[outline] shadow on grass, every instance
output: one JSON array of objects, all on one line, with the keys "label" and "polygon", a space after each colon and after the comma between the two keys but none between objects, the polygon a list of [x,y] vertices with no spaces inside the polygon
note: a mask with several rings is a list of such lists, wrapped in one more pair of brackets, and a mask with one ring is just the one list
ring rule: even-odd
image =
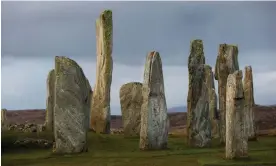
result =
[{"label": "shadow on grass", "polygon": [[5,154],[6,153],[19,153],[24,152],[31,151],[35,149],[41,149],[40,145],[34,144],[23,145],[19,144],[15,144],[16,141],[21,139],[28,138],[41,139],[45,139],[51,142],[52,142],[53,135],[52,134],[48,132],[34,133],[29,133],[10,131],[3,131],[1,134],[1,152]]}]

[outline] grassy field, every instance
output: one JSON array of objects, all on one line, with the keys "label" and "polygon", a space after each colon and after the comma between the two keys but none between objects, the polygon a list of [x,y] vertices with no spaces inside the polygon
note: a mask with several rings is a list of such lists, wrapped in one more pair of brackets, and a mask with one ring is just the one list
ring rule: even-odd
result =
[{"label": "grassy field", "polygon": [[89,152],[80,154],[59,156],[51,154],[51,149],[40,149],[36,147],[15,147],[12,142],[19,137],[29,137],[49,139],[53,137],[46,133],[38,135],[36,134],[8,133],[2,133],[1,143],[2,145],[2,154],[1,158],[2,166],[84,166],[204,166],[223,166],[230,165],[239,166],[268,165],[268,164],[276,166],[276,137],[262,137],[257,141],[249,143],[250,157],[245,160],[239,160],[227,161],[223,159],[224,153],[224,148],[218,145],[216,140],[214,140],[212,148],[206,148],[202,149],[196,148],[190,148],[186,146],[185,136],[171,136],[169,139],[168,149],[160,151],[140,151],[138,147],[139,142],[139,138],[125,138],[120,135],[102,135],[91,133],[89,133]]}]

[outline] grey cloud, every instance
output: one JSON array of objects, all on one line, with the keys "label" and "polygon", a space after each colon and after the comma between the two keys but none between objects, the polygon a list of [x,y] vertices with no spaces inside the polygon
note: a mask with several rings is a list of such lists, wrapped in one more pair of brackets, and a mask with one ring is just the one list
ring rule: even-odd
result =
[{"label": "grey cloud", "polygon": [[42,2],[38,1],[28,2],[10,2],[4,1],[2,5],[2,58],[1,67],[2,83],[1,88],[2,106],[9,109],[38,108],[45,108],[46,82],[47,73],[54,65],[54,55],[64,55],[75,60],[82,66],[93,87],[95,79],[96,46],[95,39],[95,21],[101,11],[105,9],[112,9],[114,20],[114,48],[113,52],[114,64],[111,98],[112,114],[119,114],[119,89],[122,84],[132,81],[142,81],[143,67],[147,53],[152,50],[156,50],[160,52],[162,58],[168,107],[186,105],[187,89],[188,84],[187,63],[191,39],[204,39],[204,50],[207,63],[214,67],[219,43],[233,43],[239,45],[239,63],[242,71],[245,65],[251,65],[253,69],[256,102],[262,104],[275,104],[275,90],[270,88],[276,80],[275,75],[276,47],[276,36],[274,32],[276,28],[275,18],[276,12],[276,2],[93,2],[89,1],[83,2],[74,1],[62,2]]},{"label": "grey cloud", "polygon": [[63,55],[75,57],[80,57],[95,61],[95,57],[96,50],[95,45],[95,21],[101,11],[105,9],[112,9],[114,20],[114,47],[113,56],[116,63],[136,65],[140,65],[144,63],[144,58],[149,50],[156,50],[160,52],[162,56],[164,65],[186,65],[189,52],[189,44],[191,39],[199,38],[204,40],[205,53],[210,62],[214,63],[217,53],[219,43],[237,43],[240,47],[240,54],[255,51],[261,52],[268,50],[275,52],[276,39],[276,35],[272,32],[276,29],[276,25],[273,21],[276,14],[276,2],[162,2],[49,2],[36,2],[2,2],[2,56],[7,56],[12,55],[16,57],[53,57],[56,55]]},{"label": "grey cloud", "polygon": [[[54,59],[45,58],[47,59],[34,59],[31,61],[27,59],[23,60],[14,59],[11,65],[2,66],[1,103],[2,108],[13,109],[30,109],[45,108],[46,104],[46,82],[48,71],[54,67]],[[181,106],[186,105],[186,100],[188,89],[188,75],[187,66],[163,66],[164,79],[166,98],[168,107]],[[111,114],[120,114],[119,90],[122,85],[128,82],[135,81],[142,82],[144,69],[143,66],[136,66],[132,67],[127,65],[115,64],[114,66],[111,93]],[[276,80],[276,70],[268,71],[256,70],[253,68],[254,75],[255,99],[256,103],[261,104],[275,104],[276,102],[275,97],[276,89],[270,88]],[[80,58],[73,59],[81,66],[92,87],[94,86],[95,80],[95,62],[88,62]],[[240,66],[243,71],[245,66]]]}]

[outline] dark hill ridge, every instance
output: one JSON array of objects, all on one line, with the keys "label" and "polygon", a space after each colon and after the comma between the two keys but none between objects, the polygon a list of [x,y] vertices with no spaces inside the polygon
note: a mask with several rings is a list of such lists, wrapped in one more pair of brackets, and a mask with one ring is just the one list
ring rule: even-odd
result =
[{"label": "dark hill ridge", "polygon": [[[35,123],[42,124],[44,123],[45,111],[44,109],[34,109],[32,110],[11,110],[7,112],[7,117],[11,122],[12,123]],[[276,106],[264,106],[256,105],[254,108],[255,115],[256,119],[257,127],[260,130],[267,130],[276,129]],[[168,109],[170,121],[171,128],[184,128],[186,123],[186,112],[174,112],[172,111],[181,109],[181,107],[173,107],[175,108]],[[111,118],[111,127],[114,128],[121,128],[122,126],[122,120],[120,115],[112,115]],[[186,107],[182,107],[183,111]]]},{"label": "dark hill ridge", "polygon": [[173,112],[187,112],[187,107],[185,106],[176,106],[178,107],[173,107],[168,109],[169,114],[170,113]]}]

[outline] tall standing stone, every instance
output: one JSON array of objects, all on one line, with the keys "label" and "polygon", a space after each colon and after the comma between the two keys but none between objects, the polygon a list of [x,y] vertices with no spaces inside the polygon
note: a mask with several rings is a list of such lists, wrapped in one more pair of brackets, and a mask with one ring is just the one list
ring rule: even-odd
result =
[{"label": "tall standing stone", "polygon": [[220,123],[219,121],[220,135],[220,141],[223,145],[225,142],[225,127],[226,119],[225,121],[226,115],[226,87],[228,75],[233,73],[237,70],[239,70],[238,55],[238,47],[233,45],[224,44],[220,44],[219,48],[219,52],[217,57],[215,71],[215,79],[218,80],[218,88],[219,108],[219,115]]},{"label": "tall standing stone", "polygon": [[80,66],[74,61],[70,59],[65,57],[61,57],[57,56],[55,59],[55,76],[56,74],[55,83],[55,95],[54,118],[54,133],[55,141],[53,151],[55,153],[78,153],[82,152],[87,151],[87,118],[89,115],[89,105],[90,91],[88,83],[86,78]]},{"label": "tall standing stone", "polygon": [[47,92],[46,109],[45,124],[46,130],[51,131],[53,131],[53,127],[54,119],[53,121],[54,113],[54,104],[55,98],[54,100],[55,94],[55,71],[53,68],[49,73],[47,79]]},{"label": "tall standing stone", "polygon": [[89,109],[88,116],[86,116],[86,123],[87,129],[89,132],[90,128],[90,123],[91,113],[90,115],[91,111],[90,113],[92,105],[92,100],[93,92],[88,79],[86,79],[87,84],[88,88],[87,86],[90,95],[89,96],[88,103]]},{"label": "tall standing stone", "polygon": [[209,96],[208,89],[206,81],[205,66],[205,59],[203,49],[203,44],[202,40],[193,40],[191,42],[189,60],[188,58],[189,80],[189,85],[187,101],[188,108],[187,127],[187,135],[188,139],[187,140],[189,145],[195,147],[205,147],[210,146],[211,142],[211,122],[209,116]]},{"label": "tall standing stone", "polygon": [[99,18],[96,22],[96,29],[97,51],[97,58],[96,79],[96,83],[94,89],[92,100],[91,117],[90,125],[91,129],[98,133],[110,133],[110,91],[112,80],[113,61],[112,59],[113,35],[112,10],[106,10],[102,12]]},{"label": "tall standing stone", "polygon": [[247,133],[245,133],[244,129],[245,115],[246,117],[244,110],[244,94],[242,80],[242,71],[240,70],[238,71],[233,72],[235,73],[229,75],[227,80],[226,95],[226,148],[225,146],[226,159],[232,159],[236,158],[247,157],[248,152]]},{"label": "tall standing stone", "polygon": [[5,129],[3,130],[7,129],[8,124],[7,115],[7,109],[1,109],[1,128],[2,130]]},{"label": "tall standing stone", "polygon": [[212,125],[212,137],[215,138],[219,138],[219,123],[217,105],[217,97],[215,89],[214,76],[213,77],[212,67],[208,65],[205,65],[205,72],[206,84],[208,89],[209,103],[209,114]]},{"label": "tall standing stone", "polygon": [[139,136],[140,132],[141,113],[142,97],[142,83],[136,82],[132,82],[130,83],[124,84],[120,89],[120,96],[121,110],[123,123],[124,131],[124,135],[127,136]]},{"label": "tall standing stone", "polygon": [[250,66],[246,66],[245,69],[245,74],[243,84],[244,91],[245,105],[245,114],[248,116],[245,116],[245,130],[247,134],[249,140],[255,140],[257,136],[256,135],[255,119],[254,116],[253,107],[255,103],[254,102],[254,95],[253,82],[252,67]]},{"label": "tall standing stone", "polygon": [[143,102],[141,112],[141,124],[140,139],[140,143],[139,147],[143,150],[152,149],[162,149],[167,148],[168,135],[169,121],[167,114],[167,109],[165,93],[164,87],[164,83],[161,58],[158,52],[153,51],[148,54],[146,61],[144,73],[144,80],[142,90]]}]

